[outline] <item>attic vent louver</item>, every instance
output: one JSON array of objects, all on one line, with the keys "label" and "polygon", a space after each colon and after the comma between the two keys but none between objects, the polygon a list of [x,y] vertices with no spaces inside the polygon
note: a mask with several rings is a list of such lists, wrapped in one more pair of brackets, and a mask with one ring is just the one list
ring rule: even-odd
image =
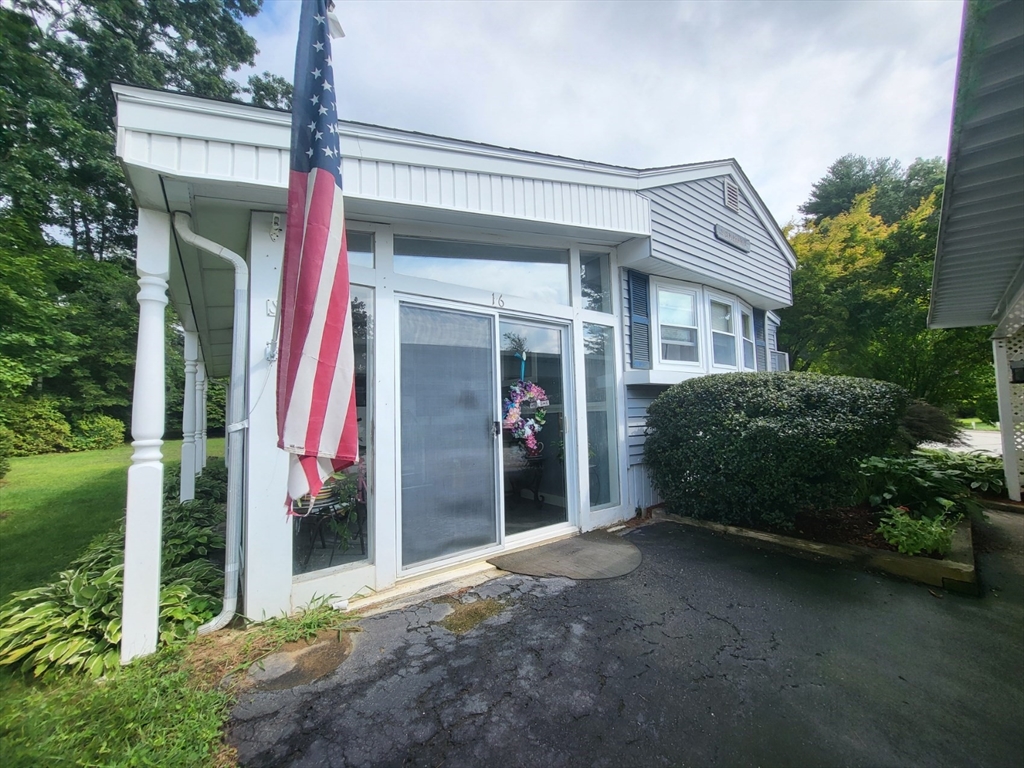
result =
[{"label": "attic vent louver", "polygon": [[740,191],[738,186],[726,178],[724,182],[724,203],[726,207],[736,212],[739,212],[740,206]]}]

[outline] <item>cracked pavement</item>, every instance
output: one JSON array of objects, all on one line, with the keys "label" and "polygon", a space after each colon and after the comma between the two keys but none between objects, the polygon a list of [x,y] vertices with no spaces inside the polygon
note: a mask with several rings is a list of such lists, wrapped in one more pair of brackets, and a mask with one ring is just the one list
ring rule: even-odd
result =
[{"label": "cracked pavement", "polygon": [[1024,746],[1024,516],[1004,515],[993,526],[994,552],[980,555],[986,597],[933,596],[927,587],[756,549],[666,522],[633,531],[628,537],[643,551],[643,565],[623,578],[591,582],[505,575],[455,597],[462,602],[491,598],[502,601],[504,610],[462,635],[452,634],[438,623],[454,609],[450,602],[435,601],[362,619],[352,655],[329,677],[294,690],[246,693],[233,710],[229,739],[247,766],[425,766],[826,765],[1021,765]]}]

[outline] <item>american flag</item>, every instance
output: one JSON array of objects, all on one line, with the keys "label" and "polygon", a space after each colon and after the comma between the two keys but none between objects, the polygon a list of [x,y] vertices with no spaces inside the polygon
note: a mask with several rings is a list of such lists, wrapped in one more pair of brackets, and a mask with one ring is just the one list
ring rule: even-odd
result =
[{"label": "american flag", "polygon": [[278,446],[290,453],[288,487],[289,500],[317,494],[329,475],[358,461],[358,445],[349,274],[344,222],[341,169],[327,0],[304,0],[301,10],[292,104],[291,154],[287,222],[280,307],[280,341],[277,380]]}]

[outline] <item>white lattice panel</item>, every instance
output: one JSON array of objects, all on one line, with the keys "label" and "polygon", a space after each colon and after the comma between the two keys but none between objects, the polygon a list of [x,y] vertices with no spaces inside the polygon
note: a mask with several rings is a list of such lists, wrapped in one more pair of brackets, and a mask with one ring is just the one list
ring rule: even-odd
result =
[{"label": "white lattice panel", "polygon": [[[1024,486],[1024,384],[1010,384],[1013,425],[1013,440],[1018,460],[1018,473]],[[1006,339],[1007,362],[1024,360],[1024,328],[1020,328],[1013,335]],[[1006,370],[1003,375],[1010,377],[1010,371]]]}]

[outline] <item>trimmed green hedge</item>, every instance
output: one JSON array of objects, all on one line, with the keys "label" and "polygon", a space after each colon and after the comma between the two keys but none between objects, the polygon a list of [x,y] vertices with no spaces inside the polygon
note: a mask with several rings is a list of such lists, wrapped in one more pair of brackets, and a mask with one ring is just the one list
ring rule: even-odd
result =
[{"label": "trimmed green hedge", "polygon": [[732,524],[757,524],[787,528],[801,508],[832,507],[847,500],[856,484],[859,459],[885,453],[891,448],[910,399],[906,391],[894,384],[872,380],[798,373],[740,373],[706,376],[685,381],[662,393],[650,407],[644,457],[653,482],[673,513]]}]

